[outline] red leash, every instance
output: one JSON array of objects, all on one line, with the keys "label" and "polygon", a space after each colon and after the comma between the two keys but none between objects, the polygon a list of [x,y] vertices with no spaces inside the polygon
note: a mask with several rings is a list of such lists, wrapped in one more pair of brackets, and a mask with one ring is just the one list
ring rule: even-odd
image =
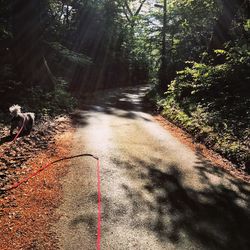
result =
[{"label": "red leash", "polygon": [[23,123],[21,128],[18,132],[15,137],[11,142],[12,143],[14,143],[22,131],[24,127],[25,122],[25,118],[24,117]]},{"label": "red leash", "polygon": [[[14,143],[22,131],[24,127],[25,122],[25,118],[24,118],[22,126],[12,141],[10,141],[10,143]],[[3,155],[4,154],[0,153],[0,157],[3,157]]]},{"label": "red leash", "polygon": [[101,185],[100,168],[100,161],[98,158],[97,163],[97,184],[98,200],[98,213],[97,230],[97,250],[100,250],[101,248]]},{"label": "red leash", "polygon": [[[100,167],[100,162],[99,158],[91,154],[80,154],[78,155],[72,156],[59,159],[52,162],[46,164],[36,171],[29,176],[18,182],[13,184],[11,187],[2,190],[7,191],[14,189],[18,187],[22,184],[26,182],[33,177],[37,175],[42,171],[54,164],[58,162],[66,160],[75,158],[88,156],[93,158],[97,160],[97,183],[98,203],[98,212],[97,231],[97,238],[96,249],[99,250],[101,249],[101,186]],[[14,138],[10,143],[14,143],[22,131],[24,127],[25,122],[25,118],[22,125],[22,126]],[[0,156],[1,158],[1,153]]]},{"label": "red leash", "polygon": [[22,184],[26,182],[33,177],[37,175],[42,171],[54,164],[62,161],[80,157],[84,157],[88,156],[93,158],[97,160],[97,183],[98,203],[98,212],[97,231],[97,238],[96,249],[99,250],[101,249],[101,186],[100,167],[100,162],[99,158],[91,154],[81,154],[73,156],[72,156],[59,159],[52,162],[46,164],[36,171],[27,177],[20,181],[14,184],[11,187],[4,189],[1,190],[6,191],[12,190],[18,187]]}]

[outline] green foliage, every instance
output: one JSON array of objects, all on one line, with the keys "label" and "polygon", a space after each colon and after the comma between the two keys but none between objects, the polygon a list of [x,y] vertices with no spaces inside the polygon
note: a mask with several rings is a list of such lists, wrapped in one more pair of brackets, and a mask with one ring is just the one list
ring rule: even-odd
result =
[{"label": "green foliage", "polygon": [[219,7],[217,1],[211,0],[199,0],[195,1],[187,0],[170,0],[168,6],[168,13],[167,28],[170,34],[167,36],[169,51],[170,51],[169,55],[178,65],[183,63],[184,61],[192,59],[194,60],[198,59],[200,55],[206,48],[207,44],[207,40],[210,36],[216,16],[219,11]]},{"label": "green foliage", "polygon": [[[249,37],[250,33],[249,8],[247,4],[238,9],[236,3],[248,1],[186,0],[167,0],[166,22],[163,23],[163,9],[154,7],[155,1],[147,0],[67,0],[19,1],[23,4],[15,12],[10,10],[12,5],[7,1],[0,0],[0,94],[3,110],[15,101],[35,109],[36,113],[44,112],[52,114],[73,109],[75,101],[68,92],[67,80],[73,90],[86,90],[149,82],[156,86],[159,82],[159,78],[164,79],[163,87],[152,89],[151,94],[159,106],[164,106],[164,114],[194,134],[198,140],[204,140],[206,144],[225,154],[231,159],[242,162],[246,160],[247,139],[249,135],[249,95]],[[60,78],[54,90],[49,92],[41,89],[41,86],[49,85],[52,74]],[[211,42],[217,28],[217,32],[226,39],[226,43],[221,42],[219,46],[210,47]],[[44,67],[39,67],[42,58],[46,58],[47,66],[50,70],[44,71]],[[163,47],[163,30],[166,30],[166,42]],[[168,86],[167,95],[160,101],[164,92]],[[18,60],[25,62],[20,65],[15,65]],[[17,46],[10,46],[13,40]],[[223,13],[228,15],[221,19]],[[162,4],[163,0],[156,2]],[[12,2],[18,4],[18,0]],[[47,80],[39,82],[43,78]]]},{"label": "green foliage", "polygon": [[178,75],[169,88],[168,93],[173,94],[178,102],[187,103],[191,102],[202,103],[206,105],[217,97],[219,101],[222,98],[241,98],[242,100],[247,97],[247,91],[249,80],[249,70],[250,68],[249,51],[246,46],[238,46],[225,50],[217,50],[214,52],[218,55],[223,55],[226,59],[225,63],[214,65],[212,62],[209,64],[193,62],[186,62],[191,66],[187,66],[184,70],[178,72]]},{"label": "green foliage", "polygon": [[77,53],[71,50],[70,50],[58,42],[52,42],[47,44],[56,52],[56,56],[58,56],[63,58],[67,60],[68,62],[76,64],[83,66],[90,65],[92,62],[91,58],[81,53]]},{"label": "green foliage", "polygon": [[[169,98],[166,101],[161,101],[160,105],[164,107],[163,115],[181,127],[188,132],[192,134],[197,141],[205,143],[205,145],[228,158],[230,160],[243,166],[248,160],[249,156],[249,145],[246,138],[249,138],[250,133],[249,129],[245,129],[241,136],[235,134],[232,129],[228,128],[226,122],[222,122],[221,118],[217,112],[212,113],[206,109],[199,106],[194,110],[190,113],[178,105],[176,103],[173,99]],[[221,124],[223,127],[218,128],[217,124]]]},{"label": "green foliage", "polygon": [[250,29],[250,19],[247,19],[244,24],[244,28],[246,32],[247,30],[249,33]]},{"label": "green foliage", "polygon": [[4,39],[2,40],[7,39],[8,39],[12,37],[12,33],[11,35],[10,31],[8,31],[4,25],[0,23],[0,39]]},{"label": "green foliage", "polygon": [[41,88],[37,86],[34,87],[29,90],[29,94],[30,96],[29,100],[24,99],[22,102],[26,107],[30,107],[33,110],[39,115],[44,115],[42,114],[50,115],[54,115],[62,113],[67,113],[73,110],[76,106],[77,102],[75,98],[67,91],[67,86],[68,84],[62,79],[58,79],[58,84],[57,84],[54,92],[46,92]]},{"label": "green foliage", "polygon": [[250,100],[248,92],[250,80],[249,78],[250,62],[249,51],[245,45],[228,48],[225,50],[218,50],[214,52],[219,56],[223,55],[226,58],[224,63],[216,65],[212,62],[208,63],[187,62],[188,66],[183,70],[178,72],[178,76],[172,82],[167,92],[167,97],[162,100],[160,104],[164,107],[164,114],[168,117],[182,126],[195,135],[196,139],[204,141],[209,146],[228,157],[229,159],[242,164],[247,161],[249,145],[246,138],[250,138],[250,133],[248,125],[250,122],[250,116],[249,112],[250,104]]}]

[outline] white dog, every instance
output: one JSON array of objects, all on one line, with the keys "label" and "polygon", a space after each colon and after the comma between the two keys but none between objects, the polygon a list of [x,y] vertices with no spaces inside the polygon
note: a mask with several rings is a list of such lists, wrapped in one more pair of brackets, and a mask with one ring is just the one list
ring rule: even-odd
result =
[{"label": "white dog", "polygon": [[20,130],[23,126],[22,132],[26,133],[24,134],[29,134],[33,126],[35,118],[35,114],[33,113],[22,113],[21,111],[21,107],[18,105],[14,105],[9,108],[10,113],[12,117],[11,122],[10,135],[13,135],[13,132],[15,128],[18,128]]}]

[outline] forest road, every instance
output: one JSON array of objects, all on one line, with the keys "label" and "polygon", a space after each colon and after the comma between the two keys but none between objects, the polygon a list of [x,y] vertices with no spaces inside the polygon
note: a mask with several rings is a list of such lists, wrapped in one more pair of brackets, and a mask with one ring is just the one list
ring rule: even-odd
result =
[{"label": "forest road", "polygon": [[[77,128],[74,137],[74,146],[71,154],[90,153],[100,157],[101,165],[102,220],[101,250],[126,250],[133,249],[137,250],[196,249],[250,249],[250,185],[234,178],[219,168],[215,167],[197,151],[193,151],[184,145],[158,124],[150,114],[146,112],[141,101],[147,89],[145,85],[102,92],[83,100],[80,110],[76,111],[73,118]],[[96,160],[89,158],[79,158],[71,161],[69,165],[70,171],[61,182],[64,194],[61,204],[57,211],[60,216],[59,221],[54,224],[53,229],[58,236],[60,248],[70,250],[89,250],[96,249],[97,229],[97,185]]]}]

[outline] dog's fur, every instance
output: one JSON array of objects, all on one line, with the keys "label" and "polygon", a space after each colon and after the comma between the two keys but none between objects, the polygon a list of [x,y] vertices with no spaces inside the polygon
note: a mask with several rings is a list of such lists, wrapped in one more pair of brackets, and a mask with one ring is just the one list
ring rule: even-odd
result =
[{"label": "dog's fur", "polygon": [[22,127],[23,125],[23,129],[22,132],[26,134],[28,134],[30,133],[33,126],[34,125],[35,115],[34,113],[22,113],[21,111],[21,107],[18,105],[14,105],[9,108],[10,114],[12,117],[11,122],[10,135],[14,135],[13,134],[14,129],[18,128],[20,130]]}]

